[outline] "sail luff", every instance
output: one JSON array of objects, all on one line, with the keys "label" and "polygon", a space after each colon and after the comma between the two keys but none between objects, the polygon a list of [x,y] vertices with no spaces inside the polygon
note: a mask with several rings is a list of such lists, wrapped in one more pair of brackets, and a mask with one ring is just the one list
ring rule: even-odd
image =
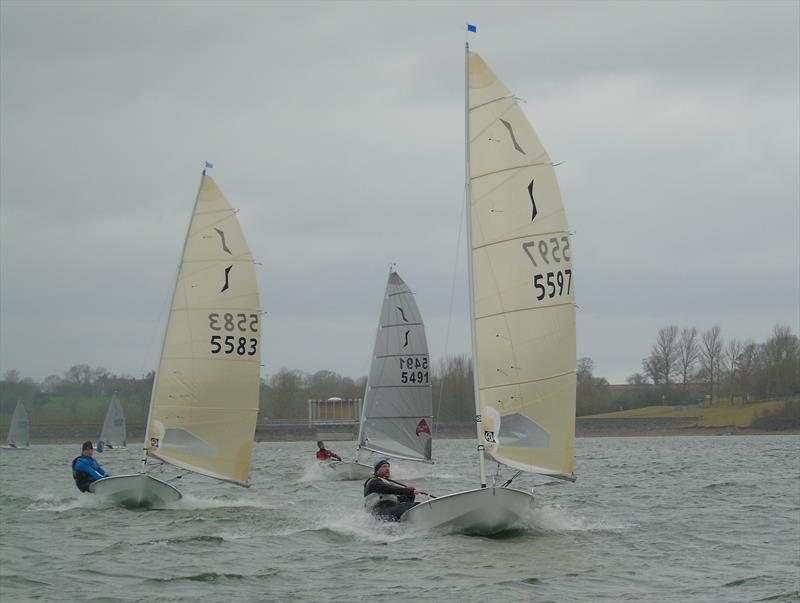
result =
[{"label": "sail luff", "polygon": [[470,132],[470,103],[469,88],[470,82],[469,71],[470,55],[468,41],[465,45],[465,189],[467,249],[469,284],[468,288],[469,294],[470,328],[471,334],[473,385],[475,404],[475,413],[477,448],[479,459],[479,473],[481,489],[486,487],[485,459],[482,430],[480,396],[479,391],[477,345],[475,322],[474,277],[473,270],[472,235],[472,221],[471,216],[472,210]]},{"label": "sail luff", "polygon": [[183,259],[186,249],[192,224],[197,208],[204,180],[206,176],[206,170],[203,169],[189,222],[184,239],[176,273],[175,284],[169,306],[170,310],[162,338],[162,343],[159,358],[159,364],[153,378],[153,382],[145,427],[145,433],[143,443],[143,452],[141,463],[140,473],[144,473],[146,467],[148,451],[148,443],[150,435],[150,429],[153,407],[153,402],[160,373],[167,336],[172,309],[174,305]]}]

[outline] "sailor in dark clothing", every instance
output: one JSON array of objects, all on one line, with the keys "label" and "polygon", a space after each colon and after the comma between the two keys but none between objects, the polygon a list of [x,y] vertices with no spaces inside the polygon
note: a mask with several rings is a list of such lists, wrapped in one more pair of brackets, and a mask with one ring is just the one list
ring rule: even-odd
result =
[{"label": "sailor in dark clothing", "polygon": [[374,467],[374,475],[364,483],[365,508],[377,517],[389,521],[399,521],[401,515],[406,511],[419,503],[414,502],[415,494],[428,494],[410,485],[404,485],[390,480],[390,463],[385,459],[377,462]]},{"label": "sailor in dark clothing", "polygon": [[82,446],[82,453],[72,461],[72,468],[73,478],[78,489],[82,492],[88,492],[91,483],[100,479],[110,476],[93,457],[93,447],[91,441],[86,441]]}]

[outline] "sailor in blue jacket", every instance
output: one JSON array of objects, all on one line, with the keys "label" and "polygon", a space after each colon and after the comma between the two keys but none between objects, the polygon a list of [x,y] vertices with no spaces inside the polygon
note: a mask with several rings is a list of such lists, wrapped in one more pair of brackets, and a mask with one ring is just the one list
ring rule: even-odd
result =
[{"label": "sailor in blue jacket", "polygon": [[72,466],[73,478],[78,489],[82,492],[88,492],[91,483],[100,479],[110,476],[93,457],[93,446],[91,441],[85,441],[82,446],[82,453],[72,461]]}]

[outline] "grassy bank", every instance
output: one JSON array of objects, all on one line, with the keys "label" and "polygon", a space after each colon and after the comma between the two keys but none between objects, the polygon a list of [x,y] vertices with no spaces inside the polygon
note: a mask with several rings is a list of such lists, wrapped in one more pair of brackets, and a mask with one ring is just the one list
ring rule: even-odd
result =
[{"label": "grassy bank", "polygon": [[734,398],[734,400],[727,399],[716,401],[712,404],[705,405],[677,406],[653,406],[609,413],[580,417],[584,420],[601,419],[683,419],[686,428],[714,428],[732,426],[743,428],[748,428],[752,426],[754,421],[763,415],[778,412],[786,406],[790,401],[770,401],[750,403]]}]

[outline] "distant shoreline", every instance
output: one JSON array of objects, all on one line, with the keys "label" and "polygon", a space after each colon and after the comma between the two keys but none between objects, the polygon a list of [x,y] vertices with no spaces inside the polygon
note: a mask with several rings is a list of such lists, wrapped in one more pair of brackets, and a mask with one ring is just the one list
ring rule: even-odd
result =
[{"label": "distant shoreline", "polygon": [[[644,424],[634,421],[625,424],[605,425],[597,423],[588,425],[579,419],[576,431],[576,438],[637,437],[729,436],[778,435],[800,435],[800,430],[794,429],[779,431],[772,431],[731,426],[711,427],[706,428],[693,426],[680,427],[659,425],[659,421]],[[31,444],[73,444],[77,445],[86,440],[96,441],[100,429],[99,425],[38,427],[31,436]],[[262,442],[305,441],[314,442],[317,438],[317,433],[300,433],[288,431],[281,432],[258,430],[255,439]],[[434,438],[445,439],[471,439],[475,437],[475,431],[434,432]],[[143,438],[143,431],[131,430],[128,440],[128,448],[138,448]],[[352,441],[355,437],[345,431],[340,434],[326,434],[327,439],[331,441]]]}]

